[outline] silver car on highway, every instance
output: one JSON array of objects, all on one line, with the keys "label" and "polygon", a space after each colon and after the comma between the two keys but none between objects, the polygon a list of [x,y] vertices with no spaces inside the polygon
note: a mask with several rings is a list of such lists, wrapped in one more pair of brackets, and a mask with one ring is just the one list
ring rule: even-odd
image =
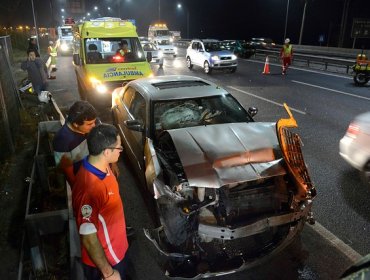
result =
[{"label": "silver car on highway", "polygon": [[355,117],[355,118],[349,125],[345,135],[340,141],[339,148],[339,154],[352,166],[357,169],[361,171],[363,177],[367,183],[370,183],[370,112],[366,112]]},{"label": "silver car on highway", "polygon": [[242,270],[259,263],[285,247],[298,235],[306,221],[313,222],[311,208],[316,192],[309,175],[302,155],[300,137],[289,129],[296,127],[296,122],[286,105],[289,118],[273,122],[254,122],[253,117],[258,111],[253,106],[247,110],[229,93],[218,85],[200,78],[188,76],[162,76],[135,80],[114,91],[112,99],[113,120],[120,132],[125,151],[132,165],[153,203],[159,228],[145,230],[145,234],[157,250],[160,262],[168,277],[200,278],[227,274]]},{"label": "silver car on highway", "polygon": [[148,41],[140,41],[141,45],[142,45],[145,56],[151,64],[155,64],[159,65],[160,68],[163,67],[164,58],[163,57],[163,51],[159,50],[156,45]]}]

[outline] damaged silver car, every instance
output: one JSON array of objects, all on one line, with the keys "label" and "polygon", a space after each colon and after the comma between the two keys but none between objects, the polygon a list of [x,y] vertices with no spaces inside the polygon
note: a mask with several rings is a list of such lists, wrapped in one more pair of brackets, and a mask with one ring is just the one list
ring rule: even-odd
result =
[{"label": "damaged silver car", "polygon": [[159,261],[168,277],[197,279],[237,272],[255,265],[287,246],[301,231],[306,221],[314,222],[311,210],[316,191],[311,181],[302,154],[300,137],[289,129],[298,126],[289,109],[285,104],[289,118],[273,122],[254,122],[253,117],[258,111],[253,106],[247,110],[227,91],[215,84],[200,78],[187,76],[162,76],[132,81],[124,87],[115,89],[112,98],[112,109],[114,122],[120,131],[126,153],[137,173],[155,201],[160,226],[155,229],[145,229],[145,234],[155,247],[160,256]]}]

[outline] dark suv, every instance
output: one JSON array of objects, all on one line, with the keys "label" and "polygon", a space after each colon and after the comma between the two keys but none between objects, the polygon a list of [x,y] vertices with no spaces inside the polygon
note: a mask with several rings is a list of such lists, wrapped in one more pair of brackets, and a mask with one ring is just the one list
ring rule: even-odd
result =
[{"label": "dark suv", "polygon": [[253,38],[248,42],[251,47],[255,49],[271,49],[275,47],[275,45],[274,41],[270,38]]}]

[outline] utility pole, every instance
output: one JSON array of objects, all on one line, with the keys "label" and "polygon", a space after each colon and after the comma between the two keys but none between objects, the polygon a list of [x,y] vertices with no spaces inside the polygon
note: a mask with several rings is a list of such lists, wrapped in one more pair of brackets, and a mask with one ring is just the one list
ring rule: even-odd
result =
[{"label": "utility pole", "polygon": [[303,12],[301,27],[300,31],[299,42],[298,44],[301,45],[302,41],[303,30],[304,28],[305,17],[307,4],[308,0],[305,0],[305,2]]},{"label": "utility pole", "polygon": [[347,22],[349,6],[350,2],[350,0],[344,0],[344,4],[343,8],[341,24],[339,37],[338,46],[339,47],[343,47],[343,45],[345,34]]},{"label": "utility pole", "polygon": [[35,33],[37,42],[37,46],[38,46],[39,53],[41,53],[41,50],[39,45],[39,41],[38,30],[36,20],[34,7],[34,3],[33,0],[31,0],[32,7],[33,17],[35,29]]},{"label": "utility pole", "polygon": [[287,30],[288,17],[289,9],[289,0],[287,2],[286,14],[285,25],[284,35],[283,42],[286,38]]},{"label": "utility pole", "polygon": [[161,19],[161,14],[160,9],[161,11],[160,5],[161,7],[161,2],[162,1],[158,0],[158,18],[159,22]]}]

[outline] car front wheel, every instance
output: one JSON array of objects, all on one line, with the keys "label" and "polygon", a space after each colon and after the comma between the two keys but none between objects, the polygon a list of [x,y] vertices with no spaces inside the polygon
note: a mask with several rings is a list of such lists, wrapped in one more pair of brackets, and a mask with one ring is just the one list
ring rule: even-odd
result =
[{"label": "car front wheel", "polygon": [[370,161],[368,161],[365,165],[362,172],[362,179],[364,183],[369,184],[370,184]]},{"label": "car front wheel", "polygon": [[235,73],[237,69],[237,67],[232,67],[231,69],[230,67],[230,72],[233,73]]},{"label": "car front wheel", "polygon": [[212,68],[210,66],[208,61],[205,61],[204,64],[204,68],[203,66],[205,74],[211,74],[212,70]]},{"label": "car front wheel", "polygon": [[191,61],[190,57],[187,57],[187,65],[188,69],[192,69],[193,67],[193,65]]}]

